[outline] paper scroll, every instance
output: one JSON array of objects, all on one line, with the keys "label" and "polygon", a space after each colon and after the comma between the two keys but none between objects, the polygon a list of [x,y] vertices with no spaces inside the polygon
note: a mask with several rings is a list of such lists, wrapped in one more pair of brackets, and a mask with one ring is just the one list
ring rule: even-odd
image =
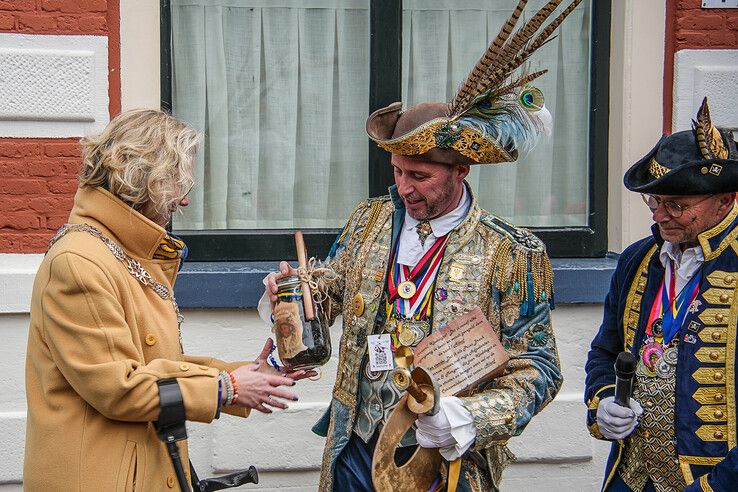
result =
[{"label": "paper scroll", "polygon": [[509,357],[491,325],[485,317],[480,308],[476,308],[460,317],[452,320],[444,327],[436,331],[421,341],[414,350],[414,364],[429,369],[441,386],[441,396],[452,396],[461,394],[482,382],[501,375],[507,364]]}]

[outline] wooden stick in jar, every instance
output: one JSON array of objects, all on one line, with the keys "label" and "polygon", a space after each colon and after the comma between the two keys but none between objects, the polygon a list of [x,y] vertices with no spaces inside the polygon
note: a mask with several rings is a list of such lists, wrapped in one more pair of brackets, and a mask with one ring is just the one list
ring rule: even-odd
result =
[{"label": "wooden stick in jar", "polygon": [[[306,321],[310,321],[314,319],[315,313],[313,304],[312,295],[309,284],[304,281],[301,284],[303,295],[302,297]],[[302,233],[301,231],[295,231],[295,239],[298,263],[298,267],[304,270],[307,268],[307,253]]]}]

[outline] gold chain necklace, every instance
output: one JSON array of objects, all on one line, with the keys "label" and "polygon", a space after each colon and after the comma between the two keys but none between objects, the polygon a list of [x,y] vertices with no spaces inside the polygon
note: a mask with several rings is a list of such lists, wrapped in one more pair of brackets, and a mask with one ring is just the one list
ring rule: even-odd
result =
[{"label": "gold chain necklace", "polygon": [[69,232],[76,231],[81,232],[85,232],[99,239],[105,244],[115,257],[125,265],[129,273],[143,285],[151,288],[158,296],[164,300],[171,300],[177,318],[180,348],[182,352],[181,324],[184,318],[180,311],[173,292],[168,289],[165,285],[155,280],[145,269],[139,262],[127,254],[124,249],[97,229],[89,224],[64,224],[56,233],[49,242],[49,249],[62,237]]}]

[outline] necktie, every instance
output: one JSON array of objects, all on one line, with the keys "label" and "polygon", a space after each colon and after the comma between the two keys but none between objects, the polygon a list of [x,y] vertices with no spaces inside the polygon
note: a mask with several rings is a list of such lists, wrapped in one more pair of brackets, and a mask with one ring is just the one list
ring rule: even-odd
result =
[{"label": "necktie", "polygon": [[429,235],[433,232],[429,220],[424,220],[419,223],[416,227],[416,231],[420,240],[422,246],[424,247],[425,241]]}]

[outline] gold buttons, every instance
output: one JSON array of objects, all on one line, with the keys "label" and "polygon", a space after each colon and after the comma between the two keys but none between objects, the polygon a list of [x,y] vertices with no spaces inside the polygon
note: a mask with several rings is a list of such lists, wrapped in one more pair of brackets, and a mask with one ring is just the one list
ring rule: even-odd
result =
[{"label": "gold buttons", "polygon": [[180,369],[183,371],[188,371],[189,369],[189,365],[185,363],[184,363],[180,365]]},{"label": "gold buttons", "polygon": [[722,322],[725,318],[724,314],[720,313],[717,313],[715,317],[718,322]]},{"label": "gold buttons", "polygon": [[653,401],[649,400],[648,399],[645,403],[646,407],[648,408],[652,408],[654,405]]},{"label": "gold buttons", "polygon": [[729,296],[726,294],[722,294],[719,296],[720,302],[725,303],[729,300]]},{"label": "gold buttons", "polygon": [[723,439],[724,435],[722,431],[715,431],[713,435],[715,439]]},{"label": "gold buttons", "polygon": [[172,475],[170,475],[168,476],[166,481],[169,488],[174,488],[175,484],[175,477]]},{"label": "gold buttons", "polygon": [[735,277],[733,275],[729,275],[725,277],[724,282],[727,284],[731,284],[735,281]]},{"label": "gold buttons", "polygon": [[717,331],[716,331],[711,334],[711,336],[712,340],[717,341],[721,340],[721,333]]},{"label": "gold buttons", "polygon": [[505,418],[506,425],[507,424],[512,424],[513,420],[513,416],[509,415]]},{"label": "gold buttons", "polygon": [[718,360],[719,356],[718,352],[712,351],[709,353],[709,358],[713,361],[714,361]]},{"label": "gold buttons", "polygon": [[706,166],[703,166],[700,171],[701,171],[702,174],[707,174],[709,170],[708,169]]},{"label": "gold buttons", "polygon": [[724,397],[724,395],[723,394],[718,392],[719,393],[716,393],[714,397],[716,401],[723,401]]},{"label": "gold buttons", "polygon": [[722,380],[724,376],[722,372],[720,371],[716,371],[713,375],[713,379],[716,381],[720,381]]},{"label": "gold buttons", "polygon": [[155,335],[151,333],[150,333],[145,336],[145,341],[146,345],[151,346],[153,346],[157,341],[157,339]]},{"label": "gold buttons", "polygon": [[353,311],[356,317],[361,316],[364,312],[365,304],[364,306],[364,301],[361,295],[358,293],[352,298]]},{"label": "gold buttons", "polygon": [[724,416],[724,412],[723,412],[720,410],[715,410],[714,414],[713,414],[715,418],[720,419],[722,419]]}]

